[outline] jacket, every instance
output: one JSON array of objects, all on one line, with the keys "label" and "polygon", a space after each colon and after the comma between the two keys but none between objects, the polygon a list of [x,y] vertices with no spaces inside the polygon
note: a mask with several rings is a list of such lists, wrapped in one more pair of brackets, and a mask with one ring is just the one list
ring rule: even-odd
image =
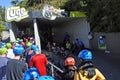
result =
[{"label": "jacket", "polygon": [[83,72],[81,68],[79,71],[75,71],[74,80],[106,80],[102,73],[96,68],[95,67],[95,72],[96,74],[91,78],[87,78],[88,72],[89,71],[85,71],[84,75],[83,73],[82,75]]}]

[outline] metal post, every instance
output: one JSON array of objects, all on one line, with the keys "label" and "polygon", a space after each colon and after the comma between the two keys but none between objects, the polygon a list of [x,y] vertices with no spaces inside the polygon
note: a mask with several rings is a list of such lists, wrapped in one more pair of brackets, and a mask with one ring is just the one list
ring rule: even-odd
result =
[{"label": "metal post", "polygon": [[10,41],[14,40],[12,41],[16,41],[14,33],[12,29],[12,24],[7,22],[5,22],[5,27],[6,25],[9,29],[9,33],[10,39]]},{"label": "metal post", "polygon": [[33,21],[34,23],[34,31],[35,39],[35,43],[38,47],[39,49],[40,54],[41,52],[41,44],[39,34],[37,24],[36,18],[35,17]]},{"label": "metal post", "polygon": [[51,65],[52,77],[54,77],[54,70],[52,65]]}]

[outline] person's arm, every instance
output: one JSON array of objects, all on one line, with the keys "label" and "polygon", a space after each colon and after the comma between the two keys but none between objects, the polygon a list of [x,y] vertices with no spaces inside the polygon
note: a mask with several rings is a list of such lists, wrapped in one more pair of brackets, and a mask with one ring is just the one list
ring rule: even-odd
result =
[{"label": "person's arm", "polygon": [[45,59],[44,57],[45,61],[45,64],[48,64],[48,60],[45,54],[44,55]]},{"label": "person's arm", "polygon": [[96,73],[97,75],[96,80],[106,80],[103,74],[97,69],[96,68]]},{"label": "person's arm", "polygon": [[29,67],[33,67],[33,58],[30,59]]},{"label": "person's arm", "polygon": [[23,68],[23,74],[28,68],[26,63],[25,62]]},{"label": "person's arm", "polygon": [[74,80],[80,80],[80,77],[79,72],[75,71],[74,78]]}]

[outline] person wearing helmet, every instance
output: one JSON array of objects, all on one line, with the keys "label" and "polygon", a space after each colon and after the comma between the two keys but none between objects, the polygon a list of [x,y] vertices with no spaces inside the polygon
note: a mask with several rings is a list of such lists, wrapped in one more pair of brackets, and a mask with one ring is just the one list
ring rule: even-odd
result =
[{"label": "person wearing helmet", "polygon": [[47,74],[46,70],[46,66],[48,63],[48,61],[46,55],[42,53],[40,54],[37,48],[35,50],[35,55],[31,57],[33,58],[30,59],[30,64],[29,65],[30,67],[34,67],[38,69],[40,76],[46,76]]},{"label": "person wearing helmet", "polygon": [[26,46],[25,55],[26,56],[28,52],[31,48],[32,43],[30,42],[26,42]]},{"label": "person wearing helmet", "polygon": [[16,42],[13,40],[10,41],[10,42],[12,46],[11,45],[12,50],[15,46]]},{"label": "person wearing helmet", "polygon": [[41,80],[56,80],[51,76],[42,76],[38,79]]},{"label": "person wearing helmet", "polygon": [[22,40],[24,39],[20,39],[18,42],[18,44],[22,45],[25,49],[25,42]]},{"label": "person wearing helmet", "polygon": [[1,48],[5,47],[6,43],[4,42],[3,41],[0,45],[0,49]]},{"label": "person wearing helmet", "polygon": [[31,42],[26,42],[26,47],[30,47],[32,44]]},{"label": "person wearing helmet", "polygon": [[76,48],[76,52],[78,56],[79,51],[84,50],[82,49],[86,49],[85,48],[83,41],[78,38],[76,38],[75,44]]},{"label": "person wearing helmet", "polygon": [[18,45],[14,47],[13,52],[15,55],[16,56],[12,59],[8,61],[7,67],[6,71],[7,69],[7,80],[23,80],[23,73],[27,70],[27,66],[26,63],[20,60],[21,55],[23,54],[25,50],[24,49],[21,45]]},{"label": "person wearing helmet", "polygon": [[10,47],[12,47],[11,43],[6,43],[6,47],[8,52],[7,53],[7,57],[11,59],[13,59],[15,55],[14,56],[13,49]]},{"label": "person wearing helmet", "polygon": [[5,48],[0,48],[0,80],[7,80],[6,75],[6,70],[7,62],[9,61],[9,57],[8,59],[6,55],[7,55],[7,49]]},{"label": "person wearing helmet", "polygon": [[92,52],[86,49],[85,49],[81,51],[80,51],[78,55],[78,58],[80,58],[80,63],[79,68],[75,71],[74,80],[106,80],[102,73],[95,67],[94,66],[92,62]]},{"label": "person wearing helmet", "polygon": [[36,68],[32,67],[33,68],[29,68],[29,69],[25,71],[24,75],[24,79],[22,80],[39,80],[40,76],[38,70]]},{"label": "person wearing helmet", "polygon": [[35,38],[34,37],[30,37],[30,42],[33,44],[35,44]]},{"label": "person wearing helmet", "polygon": [[67,57],[65,60],[65,69],[64,73],[63,80],[73,80],[74,79],[74,75],[76,68],[75,63],[75,59],[72,57]]},{"label": "person wearing helmet", "polygon": [[29,68],[29,63],[32,56],[34,56],[36,50],[37,51],[38,51],[38,47],[35,45],[31,45],[30,48],[30,50],[26,52],[26,61],[28,65]]}]

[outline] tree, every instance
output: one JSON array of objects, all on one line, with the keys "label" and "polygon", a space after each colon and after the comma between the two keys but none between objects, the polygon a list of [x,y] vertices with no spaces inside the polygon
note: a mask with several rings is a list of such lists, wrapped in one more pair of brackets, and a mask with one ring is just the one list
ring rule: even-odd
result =
[{"label": "tree", "polygon": [[11,3],[13,6],[16,6],[18,2],[18,0],[12,0]]},{"label": "tree", "polygon": [[119,24],[120,16],[119,18],[120,14],[120,7],[119,9],[120,5],[120,1],[118,0],[90,0],[88,1],[86,0],[87,3],[86,10],[88,17],[88,21],[89,21],[91,26],[91,30],[95,32],[119,32],[120,30],[120,22]]},{"label": "tree", "polygon": [[7,29],[6,28],[4,25],[4,23],[2,17],[3,12],[4,14],[4,10],[0,5],[0,35],[2,31]]},{"label": "tree", "polygon": [[67,0],[28,0],[26,5],[28,9],[28,10],[32,10],[32,11],[36,10],[41,11],[44,5],[47,4],[54,6],[56,8],[60,8],[60,6],[63,6]]},{"label": "tree", "polygon": [[70,11],[82,11],[86,13],[88,21],[89,21],[91,27],[91,31],[96,32],[119,32],[120,30],[120,22],[119,24],[120,16],[119,18],[120,14],[120,0],[69,0],[64,4],[66,5],[62,6],[65,10]]},{"label": "tree", "polygon": [[120,22],[119,24],[120,16],[119,18],[120,14],[120,0],[25,0],[21,2],[18,5],[26,7],[29,11],[41,11],[44,5],[44,4],[48,4],[54,6],[56,8],[61,8],[66,10],[64,11],[81,11],[86,13],[88,21],[89,21],[91,27],[91,31],[98,32],[119,32],[120,30]]}]

